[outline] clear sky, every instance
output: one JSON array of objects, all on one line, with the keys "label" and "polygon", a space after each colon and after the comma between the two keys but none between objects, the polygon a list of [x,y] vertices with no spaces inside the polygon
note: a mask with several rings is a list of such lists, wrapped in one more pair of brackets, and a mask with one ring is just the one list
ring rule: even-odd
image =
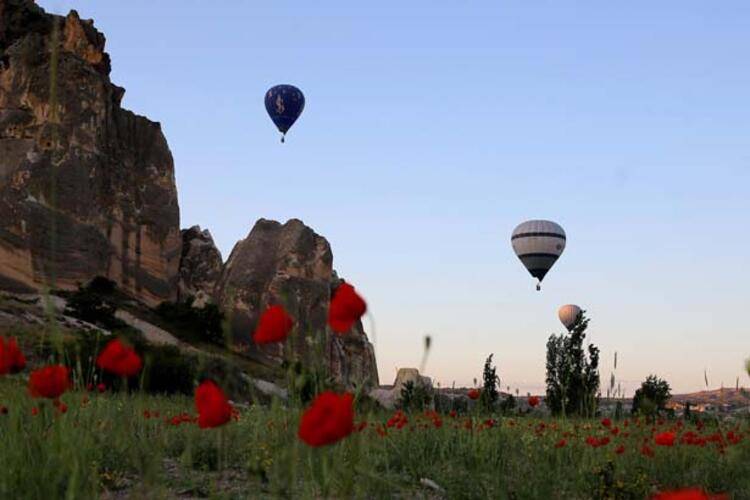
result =
[{"label": "clear sky", "polygon": [[[609,380],[614,351],[619,353],[617,377],[630,388],[653,372],[666,378],[677,391],[702,389],[704,367],[712,387],[750,383],[741,366],[750,352],[750,82],[750,3],[745,0],[584,1],[464,1],[292,2],[165,0],[38,0],[47,9],[61,14],[74,7],[106,34],[113,63],[112,81],[126,88],[124,106],[161,123],[175,159],[182,225],[209,228],[225,258],[258,218],[300,218],[332,243],[335,269],[364,293],[377,324],[376,349],[381,381],[390,383],[398,367],[419,366],[424,334],[432,335],[434,345],[425,371],[443,384],[471,385],[488,353],[495,353],[503,386],[539,393],[543,390],[546,339],[561,329],[556,312],[559,304],[578,303],[589,311],[593,340],[602,350],[602,380]],[[566,228],[569,245],[539,292],[510,247],[510,234],[517,223],[530,218],[549,218]],[[283,146],[262,105],[265,90],[276,83],[293,83],[305,91],[306,109]]]}]

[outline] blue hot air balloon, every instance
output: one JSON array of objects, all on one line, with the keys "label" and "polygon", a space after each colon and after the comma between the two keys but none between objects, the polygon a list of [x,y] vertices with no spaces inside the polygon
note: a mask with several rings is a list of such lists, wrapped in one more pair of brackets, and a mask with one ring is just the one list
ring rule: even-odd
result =
[{"label": "blue hot air balloon", "polygon": [[303,93],[297,87],[290,85],[277,85],[268,90],[265,96],[265,106],[269,116],[282,134],[281,142],[284,142],[285,135],[301,114],[305,105],[305,99]]}]

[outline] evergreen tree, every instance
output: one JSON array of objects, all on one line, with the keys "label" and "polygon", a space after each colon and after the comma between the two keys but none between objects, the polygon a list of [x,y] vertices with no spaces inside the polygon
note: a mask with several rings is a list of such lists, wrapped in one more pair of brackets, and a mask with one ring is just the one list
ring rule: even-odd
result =
[{"label": "evergreen tree", "polygon": [[600,379],[598,368],[599,360],[599,349],[591,343],[584,349],[584,343],[589,320],[583,311],[578,317],[569,334],[551,335],[547,343],[547,373],[546,377],[547,389],[545,402],[553,414],[591,416],[595,414],[598,403],[598,394]]},{"label": "evergreen tree", "polygon": [[492,359],[494,354],[490,354],[486,360],[484,365],[483,376],[483,389],[480,398],[480,404],[485,410],[491,412],[495,410],[499,397],[499,393],[497,388],[500,382],[499,378],[496,373],[496,368],[492,364]]}]

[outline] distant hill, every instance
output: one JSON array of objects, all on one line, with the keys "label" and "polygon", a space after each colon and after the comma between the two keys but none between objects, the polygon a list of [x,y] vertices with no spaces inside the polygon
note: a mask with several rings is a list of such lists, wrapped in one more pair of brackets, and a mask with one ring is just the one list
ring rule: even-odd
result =
[{"label": "distant hill", "polygon": [[708,390],[685,394],[673,395],[671,401],[675,403],[679,403],[683,404],[689,401],[692,404],[711,404],[715,405],[724,404],[729,404],[739,406],[743,406],[750,405],[750,388],[740,388],[739,390],[734,388],[724,388],[722,389]]}]

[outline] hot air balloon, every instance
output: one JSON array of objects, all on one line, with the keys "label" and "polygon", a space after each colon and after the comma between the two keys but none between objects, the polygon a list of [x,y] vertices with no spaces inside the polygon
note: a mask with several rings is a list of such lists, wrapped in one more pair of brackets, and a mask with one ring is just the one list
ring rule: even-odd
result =
[{"label": "hot air balloon", "polygon": [[558,311],[558,315],[561,322],[566,328],[569,332],[575,324],[578,317],[582,311],[580,307],[572,304],[568,304],[560,307]]},{"label": "hot air balloon", "polygon": [[561,255],[566,245],[566,234],[562,227],[554,222],[543,220],[530,220],[522,223],[515,228],[512,234],[511,243],[516,254],[532,276],[538,279],[537,290],[541,290],[541,283],[545,276]]},{"label": "hot air balloon", "polygon": [[285,142],[285,135],[301,114],[305,105],[305,99],[303,93],[298,88],[291,85],[277,85],[268,90],[265,96],[265,106],[269,116],[282,134],[281,143]]}]

